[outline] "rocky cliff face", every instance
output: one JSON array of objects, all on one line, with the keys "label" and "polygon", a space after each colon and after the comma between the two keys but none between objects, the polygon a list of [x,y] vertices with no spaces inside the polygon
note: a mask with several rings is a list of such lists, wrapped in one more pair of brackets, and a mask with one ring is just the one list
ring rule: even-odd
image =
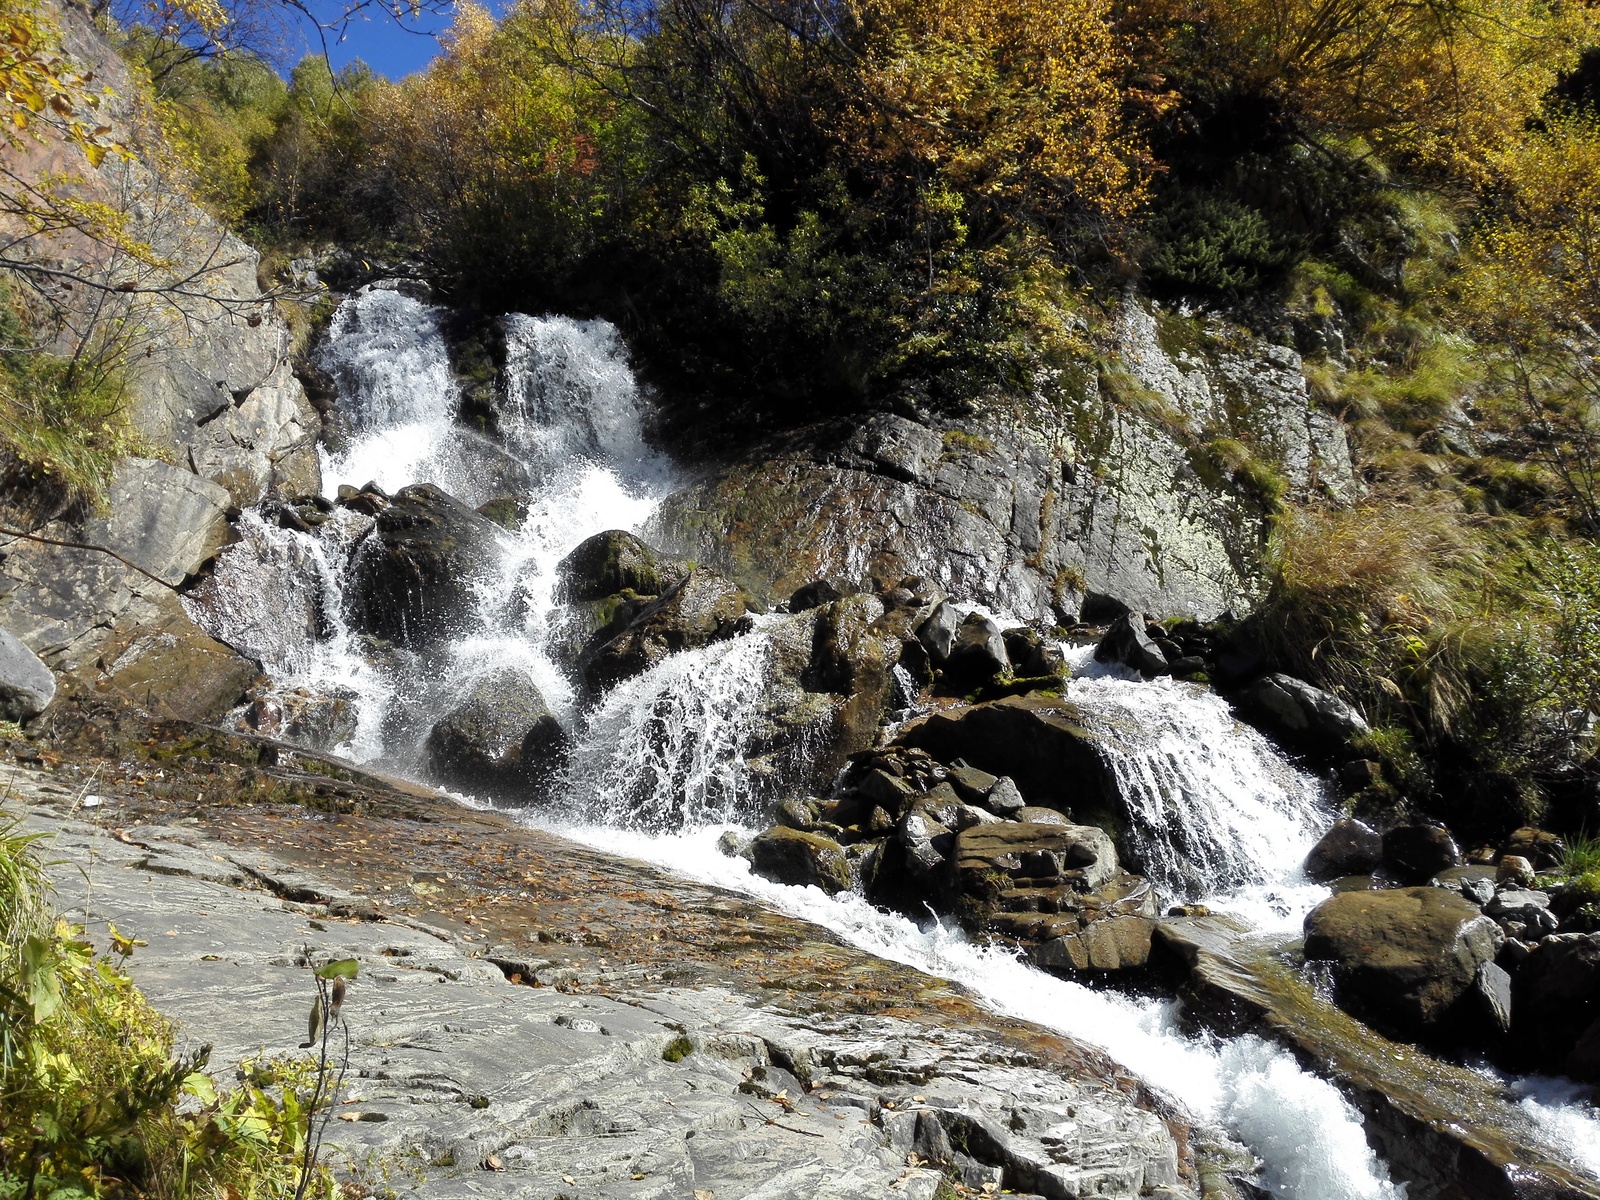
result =
[{"label": "rocky cliff face", "polygon": [[[147,706],[196,719],[213,719],[233,704],[256,673],[254,665],[202,633],[186,616],[174,590],[231,539],[228,516],[271,495],[293,495],[318,490],[320,419],[290,366],[290,329],[257,284],[258,253],[226,231],[142,160],[109,157],[99,171],[89,171],[75,150],[53,143],[28,146],[16,165],[20,176],[37,182],[52,173],[78,176],[77,196],[125,214],[129,236],[148,246],[158,267],[130,262],[126,254],[77,235],[32,238],[26,249],[36,259],[105,285],[127,284],[137,290],[107,294],[96,287],[59,288],[47,297],[61,315],[63,345],[110,328],[121,341],[115,352],[128,363],[127,418],[154,458],[125,460],[118,468],[102,514],[64,518],[23,503],[3,514],[11,528],[24,527],[48,542],[6,537],[5,579],[0,584],[0,622],[74,685],[118,690]],[[104,111],[117,139],[138,147],[144,119],[131,99],[135,87],[121,61],[82,9],[51,5],[68,52],[112,92]]]},{"label": "rocky cliff face", "polygon": [[1261,489],[1351,498],[1357,489],[1343,426],[1312,403],[1296,353],[1215,321],[1181,315],[1129,297],[1116,317],[1109,368],[1070,404],[988,403],[960,419],[921,412],[879,414],[851,429],[808,429],[717,467],[666,503],[649,532],[670,550],[728,573],[757,595],[777,599],[819,576],[887,586],[910,574],[934,578],[955,597],[1004,609],[1022,620],[1068,624],[1107,596],[1135,609],[1203,618],[1247,607],[1256,587],[1253,567],[1266,531]]}]

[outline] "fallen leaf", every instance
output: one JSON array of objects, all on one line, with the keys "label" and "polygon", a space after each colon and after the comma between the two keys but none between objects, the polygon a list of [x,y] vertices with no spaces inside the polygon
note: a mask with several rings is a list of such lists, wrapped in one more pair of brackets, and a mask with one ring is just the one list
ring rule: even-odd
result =
[{"label": "fallen leaf", "polygon": [[693,1193],[693,1200],[713,1200],[714,1192],[710,1189],[695,1189]]},{"label": "fallen leaf", "polygon": [[504,1169],[503,1161],[496,1155],[490,1153],[484,1161],[485,1168],[491,1171],[500,1171]]},{"label": "fallen leaf", "polygon": [[562,1179],[564,1183],[572,1184],[575,1183],[575,1178],[570,1175],[564,1175]]}]

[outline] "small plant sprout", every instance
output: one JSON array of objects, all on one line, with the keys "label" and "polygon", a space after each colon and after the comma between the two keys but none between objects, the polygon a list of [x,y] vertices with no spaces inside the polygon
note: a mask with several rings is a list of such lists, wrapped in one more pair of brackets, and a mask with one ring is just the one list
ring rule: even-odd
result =
[{"label": "small plant sprout", "polygon": [[[306,1135],[299,1181],[295,1193],[295,1200],[302,1200],[313,1178],[318,1155],[332,1113],[333,1101],[341,1086],[349,1064],[350,1042],[348,1027],[342,1019],[342,1009],[349,981],[357,977],[360,965],[356,959],[337,959],[312,969],[316,994],[308,1018],[308,1038],[300,1048],[318,1047],[318,1062],[312,1095],[306,1109]],[[337,1065],[329,1067],[335,1027],[342,1041],[337,1048]],[[308,946],[304,953],[304,962],[311,964],[311,952]]]}]

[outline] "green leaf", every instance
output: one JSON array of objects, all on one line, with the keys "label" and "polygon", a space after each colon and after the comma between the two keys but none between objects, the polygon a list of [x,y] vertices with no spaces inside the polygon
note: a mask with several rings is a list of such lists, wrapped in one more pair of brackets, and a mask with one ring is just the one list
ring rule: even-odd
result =
[{"label": "green leaf", "polygon": [[330,962],[315,970],[316,977],[320,979],[329,980],[340,978],[353,979],[357,977],[359,966],[358,960],[353,959],[346,959]]},{"label": "green leaf", "polygon": [[189,1074],[183,1081],[183,1091],[187,1094],[196,1098],[204,1105],[208,1106],[217,1102],[217,1095],[214,1083],[209,1076],[202,1072],[196,1072]]},{"label": "green leaf", "polygon": [[302,1048],[311,1046],[315,1043],[322,1024],[323,1014],[323,1004],[322,999],[319,995],[314,1001],[308,1017],[308,1037]]},{"label": "green leaf", "polygon": [[54,959],[54,942],[35,934],[26,939],[22,947],[23,973],[27,987],[27,998],[35,1023],[45,1023],[59,1008],[61,1003],[60,982]]}]

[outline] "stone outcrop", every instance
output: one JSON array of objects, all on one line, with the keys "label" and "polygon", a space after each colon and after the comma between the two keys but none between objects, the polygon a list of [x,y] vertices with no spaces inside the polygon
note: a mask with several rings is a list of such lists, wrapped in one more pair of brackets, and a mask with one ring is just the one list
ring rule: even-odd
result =
[{"label": "stone outcrop", "polygon": [[1439,1023],[1475,984],[1481,965],[1492,961],[1505,939],[1498,926],[1458,893],[1443,888],[1419,887],[1380,891],[1342,892],[1325,901],[1306,918],[1305,957],[1332,960],[1341,1002],[1379,1026],[1414,1032]]},{"label": "stone outcrop", "polygon": [[13,540],[6,547],[5,573],[0,579],[0,622],[49,666],[66,689],[113,693],[154,712],[199,721],[214,721],[236,705],[259,676],[258,665],[202,632],[190,619],[175,591],[104,553]]},{"label": "stone outcrop", "polygon": [[229,540],[228,509],[231,502],[228,490],[191,472],[152,459],[128,458],[119,462],[107,498],[108,517],[87,522],[84,540],[107,547],[173,587],[198,571]]},{"label": "stone outcrop", "polygon": [[[35,811],[28,828],[56,832],[55,854],[89,873],[97,913],[134,933],[172,929],[128,962],[136,983],[195,1042],[210,1042],[219,1087],[232,1087],[235,1065],[246,1056],[292,1054],[303,1035],[307,973],[295,955],[307,946],[314,962],[353,957],[360,965],[342,1010],[351,1033],[351,1062],[335,1108],[358,1119],[330,1122],[322,1155],[353,1187],[376,1180],[393,1196],[471,1196],[486,1187],[509,1193],[627,1197],[802,1195],[824,1200],[877,1196],[930,1200],[958,1179],[976,1193],[1197,1200],[1186,1130],[1103,1056],[1045,1037],[1034,1051],[958,996],[921,1000],[919,978],[750,907],[721,919],[720,935],[763,946],[804,967],[805,1007],[775,1006],[760,977],[678,971],[670,937],[657,961],[600,961],[573,939],[491,941],[442,915],[424,921],[361,894],[379,869],[402,893],[429,888],[427,870],[393,872],[393,858],[416,859],[415,847],[389,843],[375,826],[362,864],[341,879],[186,826],[139,825],[113,840],[97,828]],[[604,889],[632,894],[642,886],[664,905],[694,913],[728,898],[681,882],[662,887],[651,870],[550,843],[581,903],[629,904]],[[897,1015],[883,1016],[825,999],[840,978],[865,987],[876,974]],[[560,928],[512,890],[517,932]]]},{"label": "stone outcrop", "polygon": [[670,499],[654,521],[648,540],[736,579],[758,597],[773,603],[817,577],[886,586],[907,575],[929,576],[952,594],[1038,622],[1070,624],[1091,594],[1118,598],[1125,608],[1209,618],[1236,604],[1251,591],[1250,564],[1266,518],[1206,456],[1207,437],[1242,440],[1282,472],[1292,494],[1355,494],[1345,433],[1336,419],[1310,404],[1297,354],[1129,299],[1120,311],[1108,356],[1121,362],[1102,387],[1090,381],[1081,403],[1058,410],[1020,401],[955,419],[925,414],[880,413],[841,435],[812,429],[709,472],[705,479]]},{"label": "stone outcrop", "polygon": [[428,483],[404,487],[378,516],[373,531],[355,552],[346,598],[347,616],[355,627],[405,646],[425,647],[449,636],[475,607],[477,586],[498,566],[497,525]]}]

